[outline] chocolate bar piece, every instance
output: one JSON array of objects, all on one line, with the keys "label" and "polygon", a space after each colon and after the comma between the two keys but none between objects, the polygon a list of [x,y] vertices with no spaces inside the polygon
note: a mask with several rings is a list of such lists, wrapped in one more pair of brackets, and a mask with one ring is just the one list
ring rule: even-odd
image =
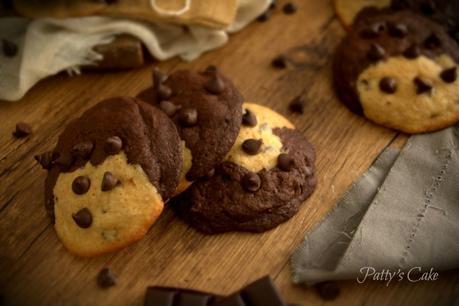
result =
[{"label": "chocolate bar piece", "polygon": [[148,286],[144,304],[146,306],[208,306],[213,305],[214,300],[216,296],[208,293],[192,290],[175,288],[165,287],[149,287]]}]

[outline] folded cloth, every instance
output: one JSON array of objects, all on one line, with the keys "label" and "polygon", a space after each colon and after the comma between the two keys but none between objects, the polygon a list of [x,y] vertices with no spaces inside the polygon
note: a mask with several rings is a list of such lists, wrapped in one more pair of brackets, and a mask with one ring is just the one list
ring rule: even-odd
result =
[{"label": "folded cloth", "polygon": [[386,270],[392,273],[425,272],[431,269],[438,270],[459,268],[459,125],[452,127],[435,133],[412,136],[400,152],[390,148],[383,151],[368,171],[359,178],[344,195],[332,212],[308,234],[291,257],[292,276],[293,282],[311,284],[331,280],[364,278],[368,271],[379,272]]},{"label": "folded cloth", "polygon": [[0,52],[0,100],[16,101],[23,97],[26,92],[41,79],[65,70],[79,72],[78,67],[94,64],[102,57],[93,50],[94,46],[105,44],[111,42],[115,36],[122,34],[131,35],[141,40],[153,57],[159,60],[165,60],[177,56],[189,61],[199,57],[202,53],[223,46],[228,40],[228,33],[239,30],[252,21],[268,7],[272,0],[240,0],[238,4],[236,18],[228,30],[218,30],[197,26],[185,27],[171,24],[153,23],[107,17],[87,17],[63,19],[39,19],[31,21],[23,18],[0,18],[0,28],[1,38],[14,42],[18,47],[19,53],[14,57],[7,57]]}]

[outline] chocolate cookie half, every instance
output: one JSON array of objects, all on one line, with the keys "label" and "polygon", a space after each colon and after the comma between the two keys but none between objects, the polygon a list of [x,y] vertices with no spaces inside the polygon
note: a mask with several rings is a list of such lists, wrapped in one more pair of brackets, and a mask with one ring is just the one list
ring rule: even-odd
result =
[{"label": "chocolate cookie half", "polygon": [[174,200],[174,207],[179,215],[200,231],[209,234],[213,234],[231,231],[243,231],[260,232],[268,230],[289,219],[298,211],[300,205],[312,192],[316,184],[314,169],[315,154],[312,145],[293,126],[287,119],[267,108],[255,104],[245,103],[244,108],[243,125],[234,146],[228,154],[226,160],[216,168],[212,176],[198,180],[187,190]]},{"label": "chocolate cookie half", "polygon": [[[213,66],[200,73],[183,70],[173,72],[170,76],[165,76],[155,69],[154,76],[154,86],[143,91],[137,97],[161,108],[175,122],[181,138],[185,141],[185,153],[189,154],[185,157],[185,163],[188,167],[186,171],[186,177],[188,181],[193,181],[200,177],[206,176],[217,165],[223,161],[226,155],[233,145],[240,129],[242,114],[241,107],[243,99],[236,87]],[[191,162],[186,161],[191,158]]]},{"label": "chocolate cookie half", "polygon": [[333,67],[335,88],[339,97],[352,111],[364,115],[376,123],[408,133],[418,133],[436,130],[453,124],[459,120],[459,82],[456,75],[457,66],[459,61],[459,46],[446,33],[443,27],[428,19],[409,11],[388,12],[384,10],[371,9],[359,16],[351,31],[337,49]]}]

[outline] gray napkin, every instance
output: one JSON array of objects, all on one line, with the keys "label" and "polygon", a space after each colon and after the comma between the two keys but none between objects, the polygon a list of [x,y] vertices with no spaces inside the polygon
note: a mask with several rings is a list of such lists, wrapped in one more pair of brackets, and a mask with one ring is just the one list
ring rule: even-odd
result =
[{"label": "gray napkin", "polygon": [[345,194],[331,213],[309,233],[291,257],[292,277],[294,282],[310,284],[330,280],[362,278],[366,271],[373,269],[378,273],[384,269],[393,272],[422,270],[421,272],[459,268],[459,125],[455,126],[435,133],[412,136],[402,150],[387,149],[383,151],[368,171],[357,180]]}]

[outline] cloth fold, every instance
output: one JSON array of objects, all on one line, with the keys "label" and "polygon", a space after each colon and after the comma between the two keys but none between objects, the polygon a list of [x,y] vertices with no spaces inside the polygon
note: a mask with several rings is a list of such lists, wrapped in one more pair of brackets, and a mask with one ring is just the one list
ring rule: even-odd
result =
[{"label": "cloth fold", "polygon": [[369,268],[376,270],[407,271],[418,267],[423,271],[431,269],[440,270],[459,268],[459,125],[452,127],[435,133],[412,136],[400,152],[391,148],[384,150],[371,167],[348,190],[331,213],[309,233],[291,257],[292,278],[295,283],[312,284],[328,280],[355,279],[361,275],[362,269]]}]

